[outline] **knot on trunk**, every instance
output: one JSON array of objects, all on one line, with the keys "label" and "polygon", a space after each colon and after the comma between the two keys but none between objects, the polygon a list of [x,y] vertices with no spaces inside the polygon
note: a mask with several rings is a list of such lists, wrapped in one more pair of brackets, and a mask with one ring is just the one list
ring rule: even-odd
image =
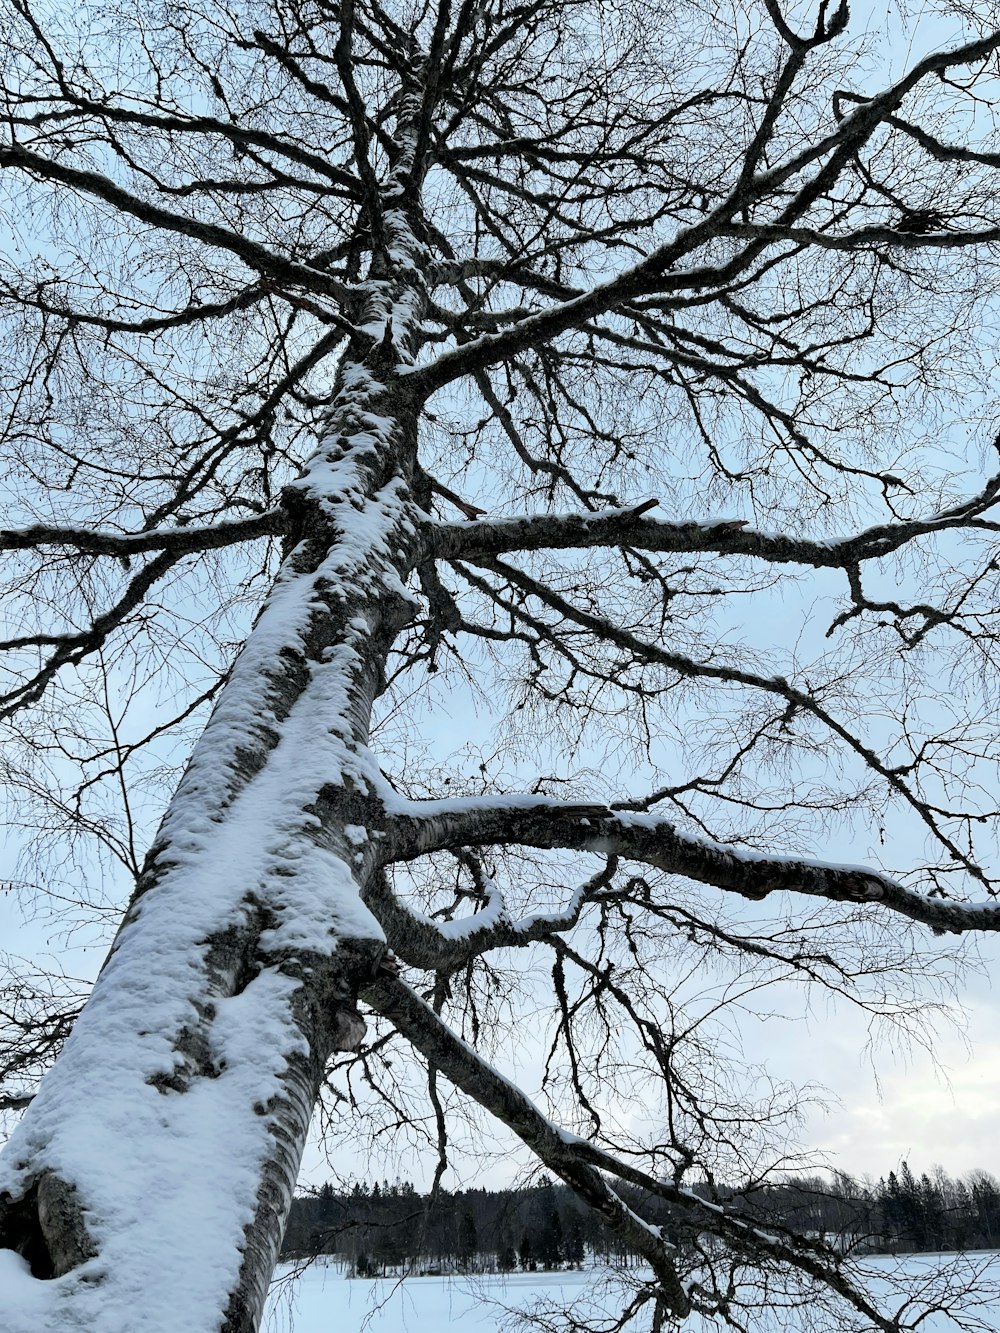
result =
[{"label": "knot on trunk", "polygon": [[381,976],[398,975],[399,965],[382,941],[351,939],[340,942],[330,961],[330,967],[325,986],[319,988],[316,1016],[317,1031],[325,1037],[325,1043],[331,1051],[352,1051],[358,1048],[365,1037],[367,1026],[357,1006],[358,993]]},{"label": "knot on trunk", "polygon": [[41,1172],[30,1189],[22,1198],[15,1200],[0,1198],[0,1246],[14,1250],[26,1260],[35,1278],[50,1279],[60,1277],[96,1255],[97,1250],[85,1226],[85,1215],[76,1188],[49,1170]]}]

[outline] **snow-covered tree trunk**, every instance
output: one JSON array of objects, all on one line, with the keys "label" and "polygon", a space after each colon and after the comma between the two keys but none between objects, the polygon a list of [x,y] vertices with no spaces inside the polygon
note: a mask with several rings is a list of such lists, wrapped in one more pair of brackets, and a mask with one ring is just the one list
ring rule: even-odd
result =
[{"label": "snow-covered tree trunk", "polygon": [[[379,846],[364,833],[365,807],[380,774],[366,746],[373,701],[383,687],[385,654],[414,611],[405,583],[422,541],[421,515],[411,495],[417,424],[399,370],[409,358],[412,327],[422,305],[420,290],[377,272],[357,296],[359,332],[342,355],[324,437],[302,477],[285,489],[286,554],[270,595],[226,683],[162,823],[114,945],[65,1051],[5,1150],[0,1177],[1,1285],[14,1305],[5,1333],[84,1327],[102,1333],[134,1330],[251,1332],[260,1319],[319,1087],[330,1052],[356,1048],[366,1031],[355,1002],[360,988],[376,980],[387,951],[383,929],[361,900],[379,864]],[[417,249],[401,211],[391,215],[397,268]]]}]

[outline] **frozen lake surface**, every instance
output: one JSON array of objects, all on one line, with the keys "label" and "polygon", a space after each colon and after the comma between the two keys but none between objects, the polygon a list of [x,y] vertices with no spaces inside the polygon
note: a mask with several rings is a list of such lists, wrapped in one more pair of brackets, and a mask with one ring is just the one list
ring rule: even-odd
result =
[{"label": "frozen lake surface", "polygon": [[[338,1267],[316,1264],[291,1283],[285,1277],[275,1285],[262,1328],[267,1333],[442,1333],[451,1326],[469,1333],[511,1333],[514,1313],[542,1303],[564,1309],[596,1292],[591,1299],[606,1317],[620,1311],[619,1297],[600,1292],[600,1272],[564,1272],[465,1277],[461,1276],[371,1280],[345,1278]],[[957,1256],[911,1256],[898,1259],[872,1257],[865,1261],[873,1294],[887,1297],[893,1278],[906,1274],[910,1294],[926,1293],[928,1278]],[[967,1330],[1000,1330],[1000,1254],[960,1255],[957,1286],[963,1286],[973,1274],[993,1288],[993,1295],[973,1308]],[[799,1319],[799,1312],[786,1310],[757,1326],[778,1333],[792,1333],[818,1326],[820,1321]],[[921,1333],[956,1333],[960,1325],[936,1312],[920,1322]],[[721,1326],[694,1320],[688,1327],[703,1333]],[[898,1308],[901,1297],[886,1303]]]},{"label": "frozen lake surface", "polygon": [[363,1333],[442,1333],[451,1325],[479,1333],[493,1333],[509,1315],[509,1309],[523,1309],[541,1297],[567,1305],[583,1296],[594,1275],[590,1273],[566,1272],[467,1277],[411,1277],[402,1282],[395,1280],[344,1279],[335,1267],[316,1267],[310,1269],[290,1287],[279,1285],[270,1302],[263,1326],[265,1333]]}]

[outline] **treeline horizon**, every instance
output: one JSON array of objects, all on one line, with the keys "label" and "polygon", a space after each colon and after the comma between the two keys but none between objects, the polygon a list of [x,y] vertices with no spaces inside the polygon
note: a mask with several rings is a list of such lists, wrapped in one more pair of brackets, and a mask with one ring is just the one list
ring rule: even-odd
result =
[{"label": "treeline horizon", "polygon": [[[356,1182],[349,1190],[338,1190],[330,1183],[294,1199],[282,1246],[283,1261],[336,1255],[353,1276],[368,1277],[393,1273],[437,1274],[471,1272],[549,1271],[592,1263],[632,1265],[640,1260],[567,1188],[543,1176],[537,1184],[494,1190],[476,1189],[420,1194],[409,1181]],[[819,1175],[792,1177],[743,1189],[694,1184],[694,1191],[754,1221],[821,1240],[844,1252],[869,1253],[937,1252],[1000,1248],[1000,1181],[983,1168],[952,1179],[939,1165],[916,1177],[906,1161],[876,1181],[836,1171],[829,1180]],[[695,1240],[687,1216],[667,1201],[644,1193],[630,1202],[640,1204],[651,1222],[661,1226],[682,1246]]]}]

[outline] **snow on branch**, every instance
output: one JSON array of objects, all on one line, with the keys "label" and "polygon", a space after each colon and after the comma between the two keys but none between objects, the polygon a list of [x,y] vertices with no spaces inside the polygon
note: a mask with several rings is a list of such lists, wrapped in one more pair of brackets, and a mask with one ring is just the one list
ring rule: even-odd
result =
[{"label": "snow on branch", "polygon": [[365,899],[385,931],[389,947],[408,964],[425,969],[454,971],[490,949],[520,947],[573,927],[578,920],[585,904],[610,883],[617,867],[617,858],[609,857],[606,866],[575,890],[565,908],[557,912],[535,913],[516,919],[509,916],[500,886],[494,880],[488,885],[488,905],[469,916],[442,922],[433,920],[405,905],[393,891],[384,874],[376,876],[366,890]]},{"label": "snow on branch", "polygon": [[674,823],[646,814],[613,810],[601,805],[563,804],[539,796],[411,802],[392,815],[390,840],[395,859],[407,859],[450,847],[514,844],[550,849],[560,848],[626,858],[757,901],[777,892],[797,893],[833,901],[876,904],[943,933],[1000,930],[1000,903],[990,900],[966,903],[918,894],[872,868],[790,856],[771,856],[684,833]]},{"label": "snow on branch", "polygon": [[746,520],[734,518],[673,522],[647,515],[659,502],[651,499],[634,506],[594,513],[536,514],[486,520],[434,524],[427,535],[431,555],[438,559],[464,559],[546,549],[585,549],[626,546],[647,551],[751,556],[775,563],[796,563],[816,567],[841,567],[884,557],[920,536],[956,527],[969,527],[992,531],[1000,530],[1000,523],[982,518],[982,513],[996,503],[1000,492],[1000,474],[990,478],[980,493],[963,504],[929,518],[874,526],[853,535],[819,541],[750,529]]},{"label": "snow on branch", "polygon": [[778,225],[733,223],[721,229],[722,234],[752,241],[764,240],[769,244],[784,242],[799,246],[804,245],[855,253],[866,246],[890,246],[907,249],[948,249],[995,244],[1000,238],[1000,228],[996,227],[957,231],[943,226],[925,231],[905,226],[866,227],[840,233],[832,233],[806,227],[786,227]]}]

